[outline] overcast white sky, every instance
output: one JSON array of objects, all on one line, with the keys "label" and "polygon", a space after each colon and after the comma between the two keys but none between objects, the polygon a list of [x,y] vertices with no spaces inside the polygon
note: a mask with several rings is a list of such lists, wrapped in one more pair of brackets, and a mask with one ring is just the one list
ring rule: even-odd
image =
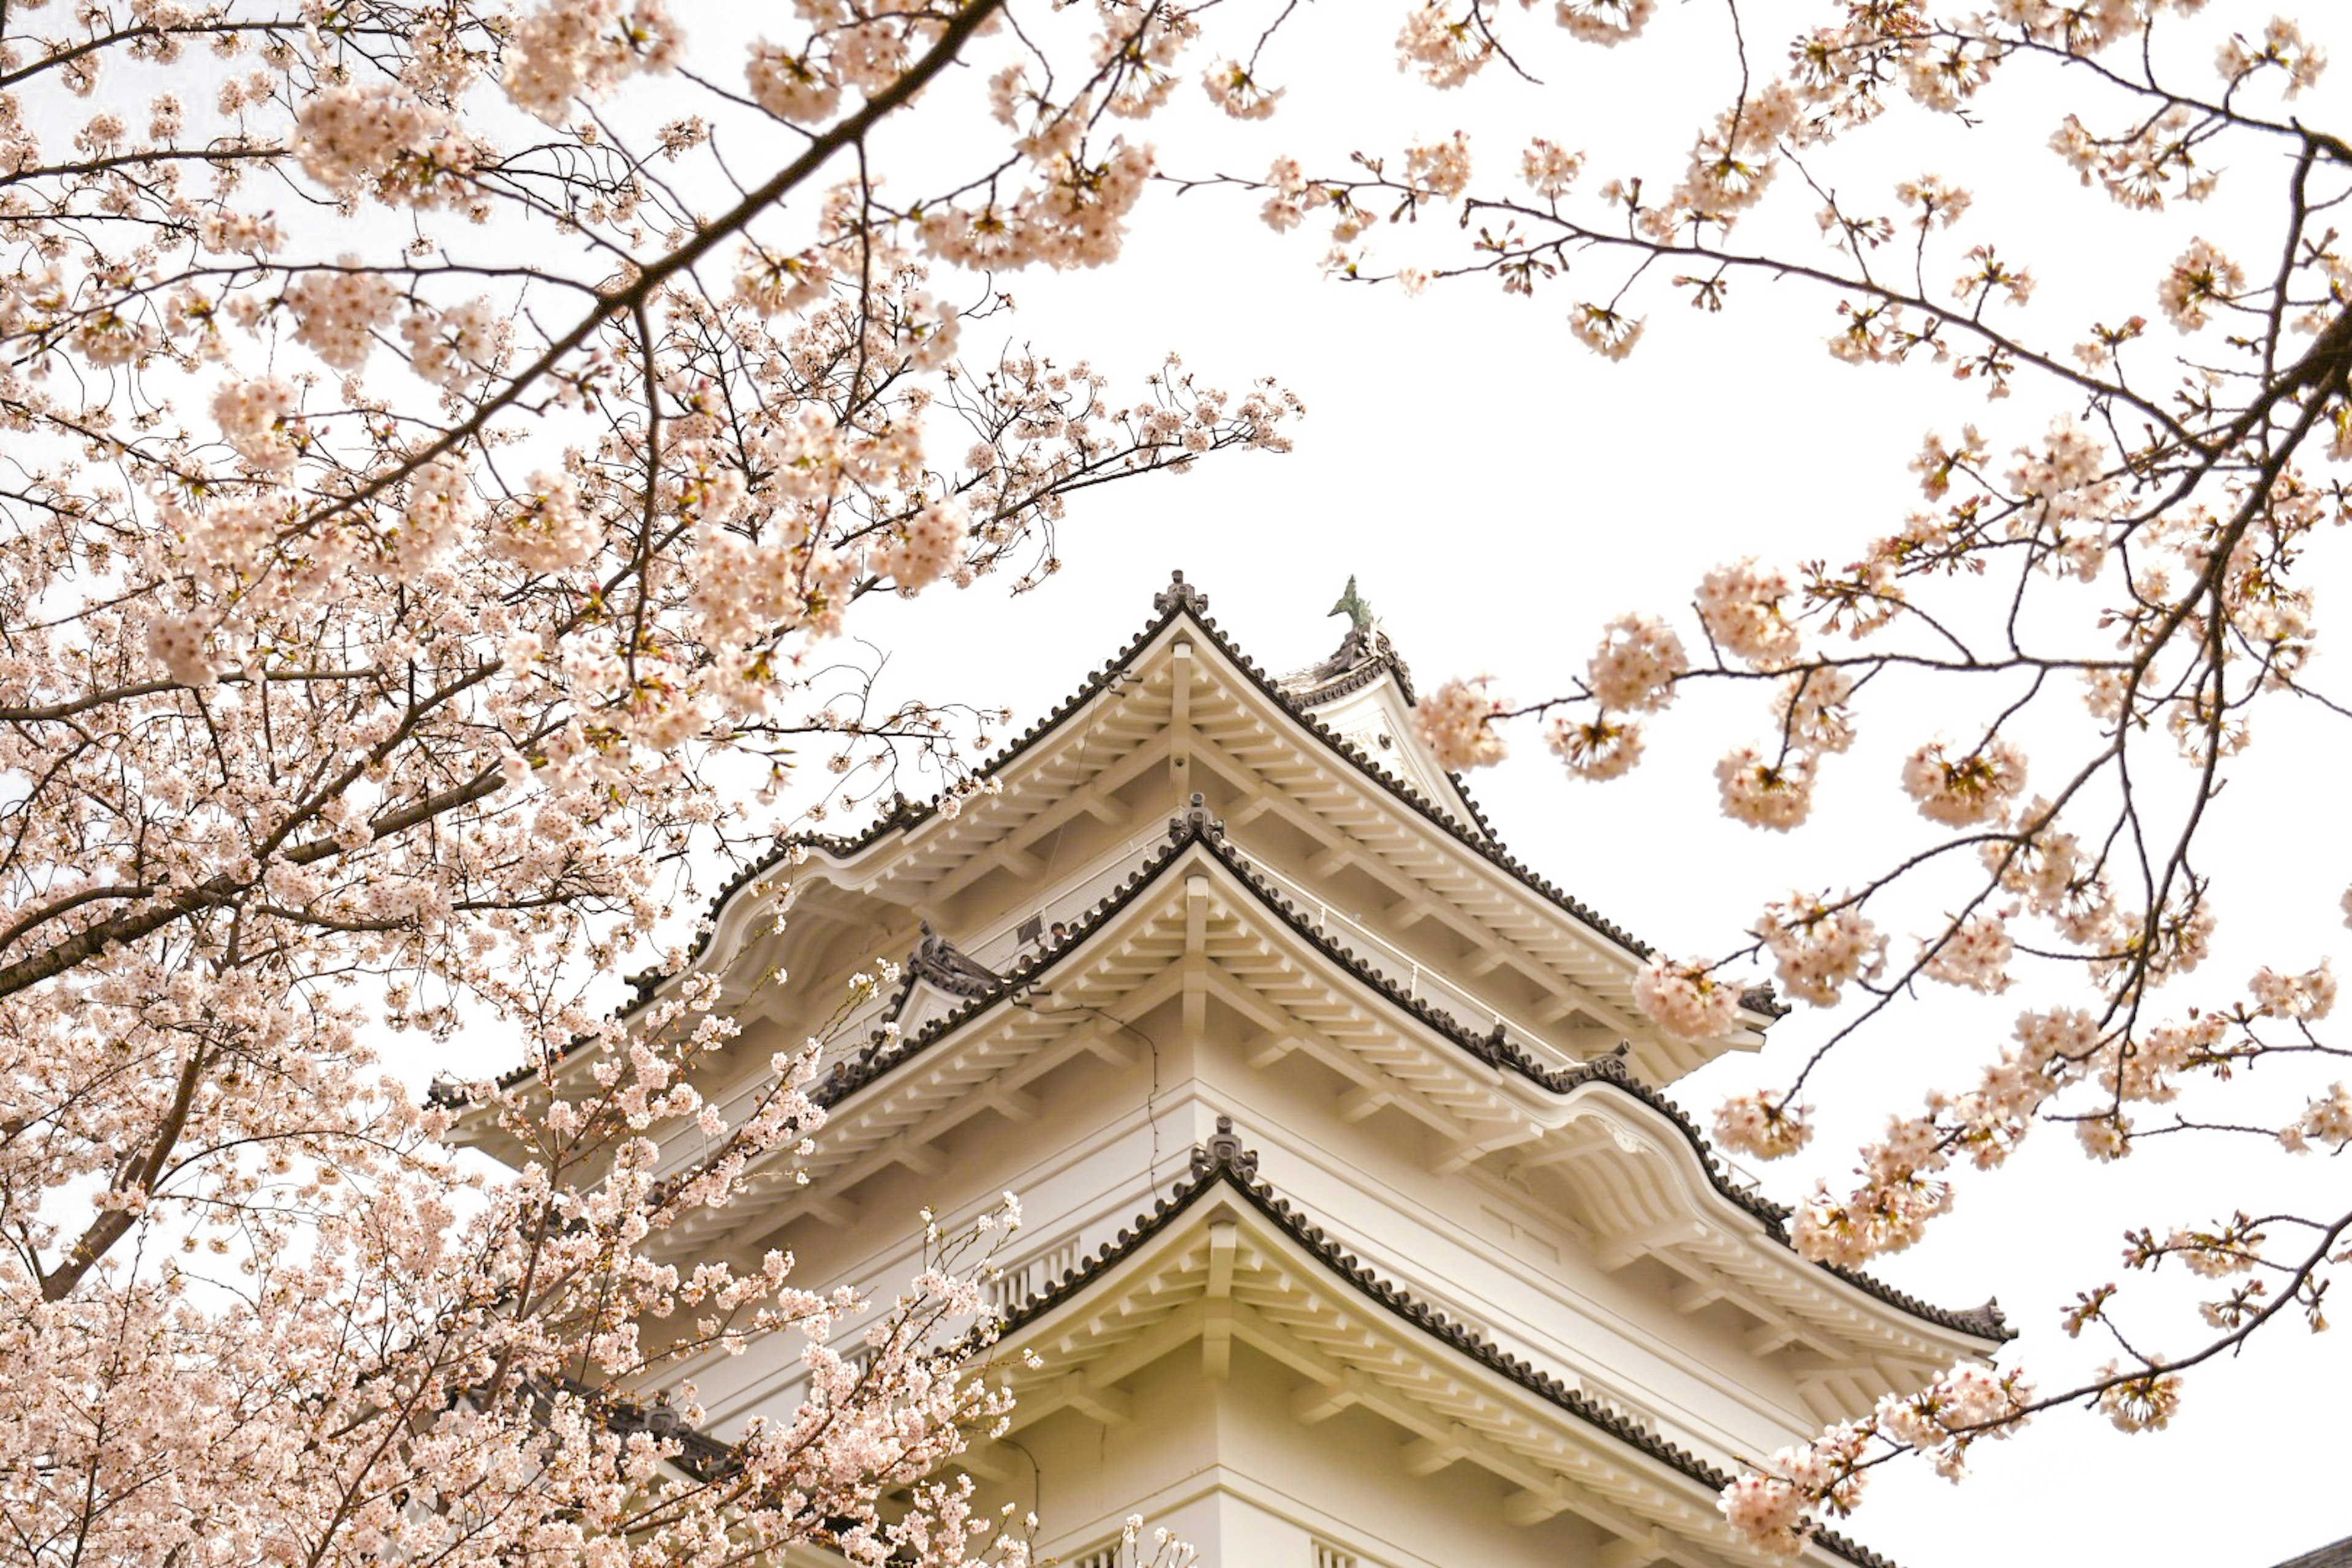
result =
[{"label": "overcast white sky", "polygon": [[[1844,560],[1917,500],[1904,462],[1925,431],[1979,420],[2005,448],[2063,405],[2031,384],[2003,406],[1928,368],[1854,370],[1823,353],[1832,301],[1794,284],[1743,283],[1722,321],[1661,300],[1633,360],[1612,367],[1580,348],[1561,325],[1575,285],[1530,302],[1475,285],[1412,299],[1319,280],[1319,238],[1270,236],[1247,201],[1211,192],[1148,204],[1120,266],[1076,278],[1013,279],[1023,310],[1007,331],[1133,382],[1171,348],[1211,383],[1276,374],[1308,404],[1295,455],[1218,459],[1192,476],[1115,487],[1080,503],[1064,539],[1065,574],[1015,606],[989,586],[872,616],[908,689],[1013,707],[1018,729],[1061,698],[1139,626],[1171,568],[1182,567],[1244,650],[1278,670],[1320,657],[1341,628],[1323,615],[1352,572],[1427,689],[1449,674],[1493,670],[1513,695],[1538,697],[1582,664],[1602,620],[1627,607],[1674,611],[1706,566],[1740,554]],[[2054,1415],[2011,1444],[1982,1450],[1976,1479],[1957,1491],[1924,1473],[1881,1478],[1853,1533],[1913,1568],[2088,1560],[2264,1565],[2349,1532],[2336,1415],[2352,1384],[2352,1338],[2287,1326],[2189,1386],[2176,1429],[2126,1438],[2094,1415]],[[1865,715],[1865,741],[1830,776],[1811,830],[1787,840],[1730,825],[1717,811],[1711,762],[1758,724],[1746,695],[1676,710],[1633,778],[1598,788],[1565,781],[1534,746],[1473,784],[1513,850],[1612,918],[1673,951],[1725,952],[1768,898],[1835,883],[1921,827],[1895,793],[1895,759],[1940,727],[1983,717],[1884,703]],[[1382,62],[1393,21],[1351,1],[1324,16],[1265,73],[1294,89],[1275,121],[1187,154],[1192,117],[1154,129],[1169,167],[1258,174],[1273,152],[1402,142],[1463,128],[1497,166],[1530,128],[1597,151],[1591,175],[1675,173],[1673,152],[1733,81],[1717,6],[1670,7],[1643,48],[1541,57],[1545,86],[1484,100],[1411,89]],[[2125,1225],[2168,1226],[2302,1192],[2345,1197],[2344,1166],[2231,1149],[2151,1148],[2117,1167],[2092,1168],[2063,1136],[2043,1132],[2005,1172],[1967,1183],[1957,1213],[1925,1247],[1879,1269],[1899,1285],[1955,1306],[1997,1293],[2024,1335],[2012,1353],[2053,1381],[2086,1360],[2055,1328],[2073,1291],[2115,1278]],[[1902,129],[1899,161],[1847,172],[1854,185],[1953,165],[1978,192],[1982,232],[2035,268],[2050,333],[2155,309],[2154,281],[2187,231],[2225,235],[2246,213],[2227,207],[2136,225],[2084,194],[2041,144],[2066,106],[2043,85],[1993,94],[1987,113],[2021,130]],[[2209,848],[2225,923],[2217,957],[2179,986],[2182,1004],[2223,997],[2262,962],[2303,966],[2347,947],[2334,908],[2352,868],[2341,826],[2340,738],[2263,733]],[[1888,1024],[1815,1092],[1828,1125],[1798,1170],[1775,1175],[1784,1197],[1843,1171],[1846,1150],[1930,1083],[1957,1083],[2004,1045],[2017,997],[1972,1004],[1938,992]],[[1782,1024],[1762,1064],[1737,1062],[1676,1091],[1695,1112],[1801,1058],[1826,1030],[1818,1013]],[[2352,121],[2343,78],[2300,111],[2318,124]],[[2276,190],[2274,168],[2236,170],[2249,199]],[[2313,563],[2341,580],[2344,542],[2328,539]],[[1597,155],[1608,144],[1649,149],[1641,163]],[[967,356],[985,356],[993,322],[966,337]],[[1786,34],[1750,16],[1750,40]]]}]

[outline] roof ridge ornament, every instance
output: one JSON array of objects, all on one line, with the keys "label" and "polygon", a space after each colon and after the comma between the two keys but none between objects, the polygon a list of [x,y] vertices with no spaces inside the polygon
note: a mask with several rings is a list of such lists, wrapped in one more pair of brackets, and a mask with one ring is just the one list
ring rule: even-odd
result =
[{"label": "roof ridge ornament", "polygon": [[1315,665],[1282,678],[1278,684],[1293,700],[1312,708],[1363,688],[1385,674],[1392,675],[1408,704],[1414,700],[1410,671],[1370,605],[1359,592],[1357,577],[1351,574],[1342,594],[1326,616],[1347,616],[1349,625],[1334,652]]},{"label": "roof ridge ornament", "polygon": [[1171,572],[1170,585],[1154,596],[1155,612],[1163,616],[1171,615],[1180,608],[1189,609],[1195,616],[1205,616],[1208,609],[1208,597],[1204,592],[1186,582],[1181,569]]},{"label": "roof ridge ornament", "polygon": [[1373,628],[1376,619],[1368,603],[1359,594],[1356,576],[1351,574],[1341,596],[1327,613],[1327,617],[1344,614],[1349,616],[1354,631],[1360,634],[1368,633]]},{"label": "roof ridge ornament", "polygon": [[936,932],[928,921],[920,922],[921,937],[907,965],[912,973],[953,994],[968,997],[983,995],[1003,983],[999,975]]},{"label": "roof ridge ornament", "polygon": [[1187,809],[1171,817],[1168,826],[1168,837],[1172,844],[1181,844],[1187,837],[1195,837],[1214,843],[1223,843],[1225,825],[1208,812],[1202,792],[1195,791],[1191,794]]},{"label": "roof ridge ornament", "polygon": [[1216,1120],[1216,1131],[1203,1145],[1196,1145],[1192,1154],[1191,1168],[1196,1180],[1203,1180],[1219,1172],[1230,1172],[1245,1184],[1255,1180],[1259,1155],[1246,1148],[1234,1130],[1232,1117],[1220,1113]]}]

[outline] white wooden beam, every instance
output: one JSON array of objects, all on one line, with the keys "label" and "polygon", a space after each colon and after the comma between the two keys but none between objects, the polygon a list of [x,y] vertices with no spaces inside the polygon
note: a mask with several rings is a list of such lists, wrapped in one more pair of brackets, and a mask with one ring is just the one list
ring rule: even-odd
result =
[{"label": "white wooden beam", "polygon": [[1418,1479],[1430,1476],[1470,1456],[1474,1441],[1466,1428],[1456,1422],[1443,1437],[1423,1437],[1405,1444],[1402,1451],[1402,1459],[1407,1473]]},{"label": "white wooden beam", "polygon": [[1451,1145],[1433,1164],[1433,1173],[1444,1178],[1457,1174],[1487,1155],[1540,1137],[1541,1129],[1522,1125],[1510,1127],[1485,1137],[1463,1141]]},{"label": "white wooden beam", "polygon": [[1024,1125],[1036,1121],[1043,1113],[1043,1105],[1038,1096],[1024,1089],[998,1088],[985,1095],[985,1103],[1006,1120],[1017,1125]]},{"label": "white wooden beam", "polygon": [[1650,1568],[1667,1555],[1668,1547],[1658,1531],[1652,1530],[1639,1536],[1619,1538],[1601,1548],[1593,1560],[1596,1568]]},{"label": "white wooden beam", "polygon": [[1205,1303],[1202,1324],[1202,1355],[1203,1378],[1213,1382],[1223,1382],[1230,1375],[1234,1308],[1230,1299]]},{"label": "white wooden beam", "polygon": [[1291,1414],[1301,1425],[1313,1426],[1338,1415],[1360,1402],[1361,1395],[1362,1374],[1354,1368],[1348,1368],[1336,1383],[1327,1384],[1310,1382],[1294,1393],[1290,1403]]},{"label": "white wooden beam", "polygon": [[1218,1219],[1209,1226],[1208,1269],[1205,1295],[1210,1299],[1223,1299],[1230,1297],[1238,1242],[1237,1224],[1230,1219]]},{"label": "white wooden beam", "polygon": [[1601,1239],[1595,1258],[1605,1272],[1614,1273],[1643,1257],[1661,1250],[1701,1240],[1707,1234],[1705,1226],[1696,1220],[1677,1218]]},{"label": "white wooden beam", "polygon": [[1245,1058],[1246,1064],[1253,1069],[1263,1070],[1291,1054],[1301,1044],[1296,1036],[1286,1033],[1272,1033],[1251,1049]]},{"label": "white wooden beam", "polygon": [[976,1437],[953,1463],[980,1480],[1001,1485],[1011,1483],[1014,1478],[1014,1468],[1006,1462],[996,1447],[983,1437]]},{"label": "white wooden beam", "polygon": [[1180,639],[1171,647],[1171,713],[1167,728],[1170,743],[1170,763],[1181,791],[1184,786],[1184,771],[1189,761],[1193,735],[1191,715],[1192,688],[1198,669],[1191,643]]},{"label": "white wooden beam", "polygon": [[849,1200],[811,1191],[802,1194],[796,1205],[800,1211],[831,1227],[845,1231],[855,1227],[862,1215],[862,1205]]},{"label": "white wooden beam", "polygon": [[1690,1280],[1675,1288],[1670,1294],[1670,1301],[1677,1312],[1684,1315],[1693,1314],[1726,1299],[1727,1293],[1725,1285],[1718,1276],[1706,1279]]},{"label": "white wooden beam", "polygon": [[915,1138],[910,1129],[894,1135],[885,1147],[888,1157],[918,1176],[936,1176],[944,1167],[944,1158],[925,1142]]},{"label": "white wooden beam", "polygon": [[1238,832],[1246,828],[1273,807],[1273,800],[1261,786],[1235,808],[1229,811],[1225,818],[1229,833]]},{"label": "white wooden beam", "polygon": [[1097,1385],[1083,1372],[1073,1372],[1064,1378],[1058,1390],[1067,1406],[1105,1426],[1119,1426],[1130,1424],[1134,1418],[1134,1403],[1132,1394],[1123,1390]]},{"label": "white wooden beam", "polygon": [[1503,1504],[1503,1516],[1507,1523],[1516,1528],[1531,1528],[1550,1520],[1569,1508],[1568,1498],[1557,1488],[1538,1489],[1522,1489],[1507,1495]]},{"label": "white wooden beam", "polygon": [[1233,1219],[1218,1219],[1210,1224],[1202,1331],[1202,1375],[1213,1381],[1222,1381],[1229,1374],[1234,1311],[1232,1291],[1238,1241],[1238,1227]]}]

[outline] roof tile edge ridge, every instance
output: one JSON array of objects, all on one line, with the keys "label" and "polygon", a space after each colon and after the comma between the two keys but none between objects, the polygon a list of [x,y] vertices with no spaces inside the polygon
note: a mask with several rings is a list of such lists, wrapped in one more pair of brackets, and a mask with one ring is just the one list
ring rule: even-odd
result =
[{"label": "roof tile edge ridge", "polygon": [[[1610,1436],[1706,1485],[1720,1489],[1734,1478],[1648,1428],[1637,1419],[1571,1388],[1374,1271],[1334,1240],[1258,1173],[1258,1157],[1234,1131],[1231,1116],[1219,1115],[1215,1135],[1192,1149],[1190,1171],[1112,1239],[1005,1311],[991,1340],[1015,1332],[1077,1295],[1087,1285],[1116,1266],[1223,1183],[1339,1276],[1393,1315]],[[1862,1568],[1898,1568],[1890,1559],[1824,1529],[1811,1539]]]}]

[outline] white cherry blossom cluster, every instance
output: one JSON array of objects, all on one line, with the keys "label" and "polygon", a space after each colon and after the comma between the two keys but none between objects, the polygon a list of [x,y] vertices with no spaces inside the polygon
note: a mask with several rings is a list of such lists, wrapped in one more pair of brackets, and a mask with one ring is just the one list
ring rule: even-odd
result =
[{"label": "white cherry blossom cluster", "polygon": [[2324,961],[2318,966],[2300,973],[2283,973],[2265,965],[2251,979],[2250,989],[2261,1012],[2273,1017],[2315,1023],[2326,1018],[2332,1013],[2338,988],[2329,963]]},{"label": "white cherry blossom cluster", "polygon": [[1966,1477],[1968,1450],[1979,1440],[2010,1438],[2029,1421],[2035,1400],[2035,1388],[2020,1369],[1997,1370],[1964,1363],[1954,1367],[1916,1394],[1883,1396],[1873,1413],[1872,1424],[1878,1437],[1926,1455],[1940,1476],[1956,1482]]},{"label": "white cherry blossom cluster", "polygon": [[1891,1120],[1884,1138],[1862,1150],[1861,1184],[1843,1199],[1822,1186],[1798,1211],[1792,1237],[1800,1251],[1819,1261],[1853,1265],[1915,1244],[1931,1221],[1950,1208],[1954,1193],[1944,1176],[1956,1152],[1964,1152],[1979,1170],[2001,1165],[2026,1135],[2043,1105],[2065,1085],[2087,1076],[2120,1050],[2120,1038],[2080,1008],[2021,1014],[2014,1028],[2018,1045],[1984,1070],[1976,1088],[1958,1095],[1937,1090],[1928,1095],[1927,1115]]},{"label": "white cherry blossom cluster", "polygon": [[160,614],[150,623],[145,638],[146,651],[172,679],[193,688],[210,685],[215,672],[206,649],[206,628],[192,616]]},{"label": "white cherry blossom cluster", "polygon": [[1100,266],[1117,258],[1125,231],[1125,220],[1155,170],[1155,156],[1149,148],[1118,142],[1099,161],[1087,162],[1065,150],[1059,132],[1048,135],[1040,148],[1046,178],[1006,204],[991,203],[972,207],[946,203],[927,210],[917,229],[921,242],[930,255],[965,268],[1007,269],[1040,265],[1061,268]]},{"label": "white cherry blossom cluster", "polygon": [[1507,754],[1507,742],[1491,721],[1506,706],[1486,693],[1491,678],[1483,676],[1449,680],[1415,704],[1413,711],[1418,732],[1441,766],[1453,773],[1498,763]]},{"label": "white cherry blossom cluster", "polygon": [[1843,752],[1851,746],[1855,733],[1851,700],[1854,689],[1853,678],[1834,666],[1822,665],[1794,671],[1781,680],[1775,700],[1775,714],[1790,746],[1814,755]]},{"label": "white cherry blossom cluster", "polygon": [[287,287],[284,299],[296,321],[296,339],[313,350],[328,365],[346,373],[362,367],[374,343],[373,332],[389,321],[400,294],[391,280],[363,267],[357,257],[346,255],[335,269],[306,271]]},{"label": "white cherry blossom cluster", "polygon": [[1954,743],[1942,740],[1928,742],[1913,752],[1903,769],[1903,785],[1925,817],[1948,826],[1965,826],[2006,821],[2011,803],[2025,786],[2025,759],[2019,748],[2003,737],[1993,736],[1968,752],[1955,754]]},{"label": "white cherry blossom cluster", "polygon": [[1958,113],[1990,79],[2000,56],[1983,41],[1965,37],[1948,37],[1923,40],[1904,58],[1903,83],[1912,100],[1936,113]]},{"label": "white cherry blossom cluster", "polygon": [[1604,710],[1643,712],[1662,710],[1673,700],[1675,679],[1687,672],[1690,664],[1678,636],[1658,616],[1634,614],[1622,616],[1605,626],[1601,642],[1588,666],[1587,685],[1592,696]]},{"label": "white cherry blossom cluster", "polygon": [[2164,1429],[2179,1410],[2181,1381],[2178,1374],[2155,1371],[2146,1367],[2130,1373],[2111,1361],[2100,1368],[2096,1379],[2106,1384],[2098,1394],[2099,1408],[2118,1430],[2128,1433]]},{"label": "white cherry blossom cluster", "polygon": [[1494,53],[1492,41],[1470,20],[1475,12],[1458,15],[1434,0],[1408,11],[1395,41],[1400,69],[1413,69],[1427,85],[1442,89],[1460,87],[1483,68]]},{"label": "white cherry blossom cluster", "polygon": [[1614,361],[1625,359],[1639,342],[1646,319],[1633,317],[1609,305],[1588,301],[1574,306],[1567,321],[1570,331],[1580,342],[1605,358]]},{"label": "white cherry blossom cluster", "polygon": [[1450,199],[1460,195],[1468,184],[1474,168],[1466,136],[1458,131],[1441,142],[1411,145],[1407,150],[1405,176],[1408,189]]},{"label": "white cherry blossom cluster", "polygon": [[1275,113],[1285,89],[1267,87],[1246,67],[1234,60],[1221,60],[1209,67],[1202,76],[1203,88],[1211,100],[1229,118],[1245,121],[1265,120]]},{"label": "white cherry blossom cluster", "polygon": [[1776,1449],[1760,1473],[1745,1474],[1722,1489],[1717,1504],[1727,1523],[1749,1544],[1775,1556],[1794,1556],[1803,1551],[1816,1527],[1814,1515],[1824,1507],[1836,1513],[1849,1512],[1858,1501],[1868,1473],[1862,1464],[1870,1446],[1871,1431],[1865,1424],[1847,1423],[1830,1427],[1811,1444]]},{"label": "white cherry blossom cluster", "polygon": [[1792,892],[1786,900],[1767,906],[1756,934],[1778,961],[1778,977],[1794,996],[1822,1007],[1835,1006],[1846,984],[1856,980],[1875,981],[1885,969],[1885,940],[1855,902]]},{"label": "white cherry blossom cluster", "polygon": [[1533,138],[1522,155],[1520,173],[1522,180],[1538,195],[1554,199],[1565,195],[1580,175],[1584,165],[1584,154],[1565,148],[1547,138]]},{"label": "white cherry blossom cluster", "polygon": [[274,376],[226,383],[215,395],[211,408],[226,441],[245,461],[262,473],[283,476],[292,471],[299,458],[305,435],[295,414],[295,389]]},{"label": "white cherry blossom cluster", "polygon": [[2184,106],[2170,106],[2122,133],[2103,137],[2094,133],[2073,113],[2066,116],[2049,143],[2079,174],[2084,185],[2099,184],[2115,202],[2130,209],[2160,209],[2169,195],[2189,202],[2205,201],[2217,186],[2218,174],[2197,159],[2188,139],[2196,121]]},{"label": "white cherry blossom cluster", "polygon": [[1639,37],[1655,12],[1655,0],[1555,0],[1554,16],[1559,26],[1579,40],[1608,47]]},{"label": "white cherry blossom cluster", "polygon": [[884,542],[870,552],[871,570],[890,579],[903,590],[916,590],[948,574],[960,560],[971,523],[961,506],[951,501],[929,500],[887,535]]},{"label": "white cherry blossom cluster", "polygon": [[504,90],[516,105],[542,121],[560,124],[574,97],[593,100],[605,96],[625,76],[642,70],[663,72],[674,68],[684,41],[659,0],[559,0],[523,15],[505,52]]},{"label": "white cherry blossom cluster", "polygon": [[1719,114],[1714,126],[1696,141],[1681,181],[1665,201],[1643,209],[1640,220],[1643,233],[1662,243],[1670,243],[1684,226],[1707,225],[1721,232],[1733,226],[1738,216],[1762,201],[1779,168],[1778,146],[1797,126],[1806,107],[1800,93],[1783,79],[1757,88]]},{"label": "white cherry blossom cluster", "polygon": [[753,43],[744,71],[752,100],[766,112],[790,124],[814,124],[830,117],[840,105],[843,83],[811,49],[795,50],[761,39]]},{"label": "white cherry blossom cluster", "polygon": [[1718,761],[1715,770],[1724,815],[1747,825],[1786,833],[1802,825],[1811,814],[1815,774],[1813,755],[1799,751],[1770,756],[1752,744],[1736,748]]},{"label": "white cherry blossom cluster", "polygon": [[2014,951],[2004,917],[1990,911],[1972,915],[1934,940],[1921,958],[1920,973],[1927,978],[1948,984],[1997,995],[2010,985],[2009,968]]},{"label": "white cherry blossom cluster", "polygon": [[1582,721],[1557,715],[1546,726],[1546,745],[1572,775],[1596,783],[1623,775],[1640,762],[1644,744],[1641,723],[1635,720],[1615,718],[1604,712]]},{"label": "white cherry blossom cluster", "polygon": [[505,367],[513,336],[512,323],[485,297],[479,296],[447,310],[419,305],[402,321],[400,330],[415,374],[427,382],[452,392],[463,391]]},{"label": "white cherry blossom cluster", "polygon": [[2200,236],[2171,265],[2157,293],[2167,318],[2183,333],[2198,331],[2209,322],[2210,307],[2233,303],[2243,292],[2247,284],[2242,268]]},{"label": "white cherry blossom cluster", "polygon": [[2068,416],[2054,419],[2040,447],[2021,446],[2004,479],[2017,506],[2008,525],[2011,537],[2043,540],[2053,548],[2042,560],[2085,582],[2095,579],[2107,558],[2109,541],[2105,527],[2125,493],[2122,483],[2108,472],[2105,448],[2091,431]]},{"label": "white cherry blossom cluster", "polygon": [[2299,1118],[2281,1130],[2278,1139],[2290,1152],[2306,1152],[2315,1142],[2338,1152],[2352,1141],[2352,1090],[2341,1082],[2332,1085],[2326,1095],[2312,1100]]},{"label": "white cherry blossom cluster", "polygon": [[1892,1119],[1885,1137],[1863,1150],[1862,1184],[1845,1199],[1837,1198],[1821,1183],[1808,1200],[1798,1205],[1791,1228],[1791,1241],[1801,1255],[1814,1261],[1853,1267],[1874,1257],[1907,1248],[1922,1236],[1928,1223],[1951,1208],[1952,1188],[1939,1173],[1950,1163],[1944,1137],[1931,1118]]},{"label": "white cherry blossom cluster", "polygon": [[1801,648],[1801,637],[1788,609],[1795,589],[1783,572],[1760,566],[1752,557],[1712,569],[1700,582],[1696,597],[1696,609],[1716,648],[1761,669],[1782,668],[1794,661]]},{"label": "white cherry blossom cluster", "polygon": [[331,193],[345,198],[364,193],[387,205],[427,209],[454,202],[470,189],[470,176],[493,155],[486,143],[462,132],[449,111],[395,84],[331,87],[306,98],[296,119],[294,149],[305,174]]},{"label": "white cherry blossom cluster", "polygon": [[2305,39],[2299,25],[2289,18],[2273,16],[2265,26],[2258,46],[2242,34],[2232,34],[2217,50],[2215,68],[2222,81],[2232,89],[2260,69],[2274,67],[2286,76],[2283,95],[2291,100],[2315,85],[2327,64],[2326,51]]},{"label": "white cherry blossom cluster", "polygon": [[1634,975],[1634,998],[1643,1015],[1667,1035],[1685,1040],[1708,1040],[1723,1036],[1737,1026],[1741,1001],[1740,987],[1717,975],[1704,960],[1673,961],[1661,954],[1653,956]]},{"label": "white cherry blossom cluster", "polygon": [[499,554],[532,573],[557,572],[583,563],[594,551],[603,537],[571,476],[540,469],[530,475],[519,504],[508,510],[500,522],[495,547]]},{"label": "white cherry blossom cluster", "polygon": [[1717,1109],[1712,1126],[1716,1142],[1727,1149],[1765,1160],[1780,1159],[1803,1148],[1811,1140],[1811,1105],[1787,1105],[1781,1098],[1762,1090],[1729,1097]]}]

